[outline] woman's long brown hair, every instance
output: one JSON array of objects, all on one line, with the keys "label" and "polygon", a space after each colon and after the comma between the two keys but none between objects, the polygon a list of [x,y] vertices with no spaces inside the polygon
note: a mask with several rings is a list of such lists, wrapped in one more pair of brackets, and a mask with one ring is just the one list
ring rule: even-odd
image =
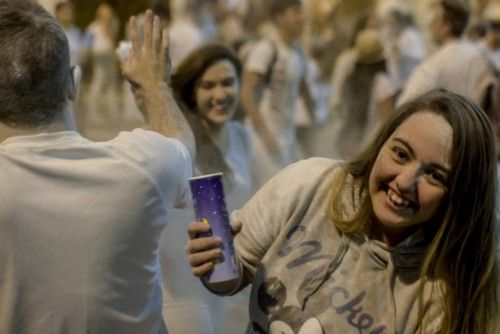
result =
[{"label": "woman's long brown hair", "polygon": [[[345,233],[359,232],[366,233],[370,230],[370,216],[373,212],[370,197],[366,195],[368,190],[368,182],[372,167],[382,146],[400,124],[413,114],[424,111],[438,114],[445,118],[453,129],[452,174],[449,181],[448,193],[443,201],[438,215],[424,226],[425,231],[429,238],[429,243],[420,272],[422,290],[420,294],[420,321],[425,318],[423,307],[423,285],[426,280],[437,280],[443,283],[444,291],[434,291],[440,298],[444,314],[440,332],[444,334],[461,333],[459,334],[496,333],[498,317],[498,307],[496,297],[496,250],[495,227],[496,163],[492,130],[486,114],[474,103],[459,95],[442,90],[435,90],[421,96],[399,107],[395,114],[380,131],[372,143],[357,157],[344,165],[344,174],[334,182],[330,195],[329,213],[335,225]],[[353,218],[345,219],[342,211],[341,200],[343,193],[343,185],[349,175],[353,176],[355,181],[359,183],[358,194],[352,195],[362,198],[359,209]]]}]

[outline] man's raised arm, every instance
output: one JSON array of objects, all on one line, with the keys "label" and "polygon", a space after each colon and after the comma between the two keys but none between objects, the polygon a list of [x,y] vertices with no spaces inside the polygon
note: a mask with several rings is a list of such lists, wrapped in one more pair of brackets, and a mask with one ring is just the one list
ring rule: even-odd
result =
[{"label": "man's raised arm", "polygon": [[122,72],[126,79],[131,83],[137,105],[143,114],[146,123],[150,130],[157,132],[167,137],[177,139],[185,145],[191,155],[191,161],[195,161],[195,141],[190,127],[176,103],[169,85],[171,70],[169,52],[169,41],[167,29],[161,29],[160,17],[154,16],[152,11],[148,10],[145,15],[144,26],[144,37],[142,43],[139,38],[136,18],[132,16],[129,20],[132,49],[130,55],[122,62]]}]

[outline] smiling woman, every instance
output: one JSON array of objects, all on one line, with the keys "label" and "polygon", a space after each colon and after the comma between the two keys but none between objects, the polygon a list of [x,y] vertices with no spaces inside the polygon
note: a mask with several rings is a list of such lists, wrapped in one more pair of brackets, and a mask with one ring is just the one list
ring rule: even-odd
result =
[{"label": "smiling woman", "polygon": [[233,187],[235,169],[229,166],[230,162],[226,161],[225,156],[231,145],[231,133],[236,133],[236,140],[242,142],[245,150],[239,153],[244,157],[248,157],[249,141],[249,135],[244,127],[235,122],[230,122],[238,107],[240,90],[241,64],[237,57],[225,46],[214,44],[204,46],[192,52],[177,68],[172,77],[172,85],[176,98],[179,102],[195,134],[197,147],[196,167],[201,175],[216,172],[223,172],[228,186]]},{"label": "smiling woman", "polygon": [[[440,333],[495,333],[495,318],[498,308],[495,298],[496,290],[494,210],[495,194],[495,165],[491,126],[484,113],[476,104],[459,95],[441,90],[435,90],[399,107],[397,113],[381,130],[372,144],[355,159],[345,164],[341,177],[336,179],[330,199],[330,214],[336,226],[342,231],[348,233],[365,233],[391,246],[399,245],[410,237],[420,233],[427,244],[420,270],[420,279],[423,288],[426,280],[441,282],[437,294],[443,298],[437,304],[440,308]],[[360,184],[356,196],[361,199],[357,213],[348,219],[342,216],[341,200],[345,182],[352,177]],[[425,319],[424,304],[420,298],[419,317]]]},{"label": "smiling woman", "polygon": [[[452,334],[496,333],[495,325],[498,308],[496,301],[495,242],[494,219],[496,166],[492,130],[486,115],[477,105],[462,96],[438,89],[421,96],[399,107],[364,152],[351,161],[341,162],[316,158],[299,162],[286,168],[257,192],[233,218],[244,223],[235,238],[235,249],[242,271],[241,282],[217,293],[233,293],[251,282],[250,315],[252,333],[268,333],[279,327],[288,333],[302,333],[309,324],[316,328],[311,333],[436,333]],[[213,250],[207,250],[219,245],[214,238],[197,237],[208,228],[192,222],[188,228],[191,239],[187,246],[193,273],[200,277],[212,268]]]},{"label": "smiling woman", "polygon": [[447,179],[450,172],[449,166],[451,158],[453,130],[445,118],[435,113],[423,111],[411,116],[397,128],[382,148],[372,168],[369,181],[369,192],[372,202],[374,217],[373,231],[378,234],[378,238],[391,245],[396,245],[407,236],[419,228],[421,223],[425,223],[435,216],[447,191]]},{"label": "smiling woman", "polygon": [[[251,187],[250,170],[250,137],[246,129],[239,123],[232,120],[239,103],[241,66],[239,61],[231,51],[224,46],[218,45],[206,45],[194,51],[178,66],[171,79],[174,94],[195,135],[197,155],[195,163],[195,175],[223,172],[224,176],[227,207],[229,211],[239,207],[248,199]],[[187,238],[185,224],[194,219],[192,205],[188,205],[185,209],[173,210],[170,219],[170,225],[163,235],[160,246],[160,262],[162,266],[164,291],[164,317],[171,334],[195,334],[240,333],[244,332],[248,318],[246,310],[248,295],[242,293],[232,299],[218,300],[206,292],[200,282],[192,277],[190,267],[185,259],[184,244]]]}]

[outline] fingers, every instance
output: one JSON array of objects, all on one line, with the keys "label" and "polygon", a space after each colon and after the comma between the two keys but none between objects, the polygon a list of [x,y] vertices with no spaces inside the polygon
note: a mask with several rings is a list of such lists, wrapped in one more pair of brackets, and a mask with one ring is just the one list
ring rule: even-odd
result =
[{"label": "fingers", "polygon": [[188,248],[186,251],[188,258],[189,263],[192,268],[192,272],[194,276],[200,277],[204,275],[211,270],[213,270],[217,259],[221,256],[222,252],[220,248],[214,248],[200,252],[192,253],[189,251],[197,247],[193,246],[194,248],[190,248],[189,243],[193,242],[191,240],[188,244]]},{"label": "fingers", "polygon": [[169,36],[167,27],[166,29],[165,27],[162,32],[161,51],[160,50],[161,59],[165,60],[168,66],[170,66],[170,51],[169,53],[170,43]]},{"label": "fingers", "polygon": [[159,54],[161,51],[162,36],[161,35],[161,21],[159,17],[155,15],[153,21],[153,33],[152,31],[153,50],[155,54]]},{"label": "fingers", "polygon": [[145,14],[144,21],[144,41],[143,48],[146,50],[151,50],[153,47],[152,42],[153,36],[152,38],[153,28],[153,13],[151,10],[147,10]]},{"label": "fingers", "polygon": [[200,278],[204,276],[209,272],[214,269],[214,263],[212,262],[207,262],[203,264],[203,265],[195,267],[192,268],[192,274],[195,276]]},{"label": "fingers", "polygon": [[135,16],[132,16],[129,21],[130,41],[131,39],[132,49],[134,54],[139,54],[140,49],[138,39],[137,24],[137,20]]},{"label": "fingers", "polygon": [[192,272],[194,276],[201,277],[210,271],[213,270],[216,260],[221,256],[222,252],[220,248],[221,240],[219,237],[199,237],[200,233],[208,232],[210,229],[208,225],[202,224],[197,222],[188,223],[188,231],[190,240],[187,242],[186,249],[186,253],[188,256],[188,260],[192,268]]},{"label": "fingers", "polygon": [[210,262],[215,262],[215,260],[221,256],[222,252],[220,248],[216,248],[214,249],[209,250],[202,252],[200,252],[192,254],[188,254],[188,259],[190,264],[193,268],[204,265],[205,263]]},{"label": "fingers", "polygon": [[218,247],[221,243],[221,239],[218,237],[201,237],[199,238],[190,240],[187,242],[186,251],[187,254],[193,254],[195,253],[204,251]]},{"label": "fingers", "polygon": [[190,222],[187,227],[189,238],[190,240],[199,238],[199,235],[206,232],[210,231],[210,226],[205,224],[202,224],[198,222]]}]

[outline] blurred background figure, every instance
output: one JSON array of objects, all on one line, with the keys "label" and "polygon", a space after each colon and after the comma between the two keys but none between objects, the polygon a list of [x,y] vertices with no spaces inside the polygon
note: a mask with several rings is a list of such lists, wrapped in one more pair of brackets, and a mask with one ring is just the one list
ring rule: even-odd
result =
[{"label": "blurred background figure", "polygon": [[342,108],[344,103],[342,95],[343,93],[342,88],[348,75],[349,75],[355,66],[357,57],[357,52],[355,49],[355,42],[358,35],[362,30],[369,29],[378,29],[378,22],[373,15],[365,13],[359,17],[354,25],[352,35],[349,40],[347,47],[340,52],[336,59],[329,78],[329,92],[327,106],[327,114],[328,118],[325,125],[319,129],[316,142],[316,150],[321,152],[320,156],[335,158],[340,158],[342,148],[337,145],[338,136],[340,129],[344,126],[345,118]]},{"label": "blurred background figure", "polygon": [[[195,175],[223,172],[228,212],[240,208],[249,197],[252,186],[250,175],[251,147],[250,136],[247,130],[241,123],[232,120],[238,106],[240,94],[241,66],[238,58],[227,47],[216,44],[209,44],[194,50],[178,66],[171,80],[174,94],[195,135],[197,154],[195,165]],[[191,269],[185,258],[184,245],[187,240],[186,223],[195,219],[192,205],[190,202],[185,209],[174,209],[170,218],[171,225],[165,231],[162,237],[160,248],[160,261],[162,266],[164,290],[164,316],[170,334],[197,334],[244,333],[248,320],[248,291],[244,291],[233,297],[225,299],[212,295],[206,291],[199,280],[191,276]]]},{"label": "blurred background figure", "polygon": [[484,10],[483,20],[485,28],[485,32],[483,37],[481,40],[481,44],[484,48],[495,66],[497,71],[500,71],[500,2],[492,2]]},{"label": "blurred background figure", "polygon": [[240,46],[250,39],[250,34],[246,29],[245,22],[249,14],[250,6],[248,0],[219,0],[217,14],[219,25],[219,38],[222,43],[229,46],[233,50],[237,52]]},{"label": "blurred background figure", "polygon": [[330,156],[336,158],[345,158],[357,153],[369,137],[392,112],[394,96],[397,90],[389,75],[384,51],[376,21],[372,17],[368,16],[360,19],[357,25],[358,32],[354,39],[353,47],[342,53],[337,60],[332,77],[333,90],[329,106],[332,118],[326,130],[331,138],[328,142],[330,146]]},{"label": "blurred background figure", "polygon": [[[86,31],[91,37],[90,50],[90,54],[92,66],[91,70],[92,72],[87,94],[87,107],[85,121],[90,120],[101,122],[109,122],[115,124],[120,124],[122,120],[121,103],[119,96],[119,82],[118,63],[115,54],[115,49],[117,45],[117,39],[120,26],[119,20],[111,3],[106,1],[102,1],[97,8],[94,21],[88,26]],[[82,124],[86,127],[91,126],[90,124]]]},{"label": "blurred background figure", "polygon": [[81,64],[81,59],[85,52],[86,52],[83,37],[81,31],[74,23],[74,11],[73,4],[68,1],[60,1],[55,6],[55,16],[59,23],[62,27],[68,39],[70,54],[70,63],[72,66]]},{"label": "blurred background figure", "polygon": [[217,29],[212,11],[217,0],[185,0],[178,8],[174,15],[169,31],[171,46],[171,61],[174,69],[183,60],[185,56],[198,47],[209,42],[214,42],[217,36]]},{"label": "blurred background figure", "polygon": [[390,6],[386,8],[386,12],[382,14],[381,23],[381,32],[387,55],[387,63],[389,71],[398,89],[401,89],[415,69],[426,56],[426,47],[423,35],[419,28],[416,26],[410,8],[399,2],[395,2]]},{"label": "blurred background figure", "polygon": [[252,173],[255,187],[258,188],[284,167],[296,160],[296,132],[294,120],[295,112],[295,104],[299,96],[303,97],[312,120],[315,119],[314,111],[315,107],[306,80],[307,60],[300,42],[304,21],[304,14],[302,5],[300,0],[275,0],[269,4],[269,11],[272,24],[272,33],[251,46],[245,61],[242,91],[242,102],[247,115],[254,138],[254,159],[252,163]]},{"label": "blurred background figure", "polygon": [[491,71],[488,61],[477,46],[464,38],[464,33],[470,17],[470,9],[466,2],[459,0],[440,0],[435,4],[430,25],[431,32],[438,49],[419,66],[410,77],[398,101],[398,105],[416,96],[424,93],[434,88],[444,88],[467,97],[479,104],[483,105],[486,90],[494,80],[494,75]]}]

